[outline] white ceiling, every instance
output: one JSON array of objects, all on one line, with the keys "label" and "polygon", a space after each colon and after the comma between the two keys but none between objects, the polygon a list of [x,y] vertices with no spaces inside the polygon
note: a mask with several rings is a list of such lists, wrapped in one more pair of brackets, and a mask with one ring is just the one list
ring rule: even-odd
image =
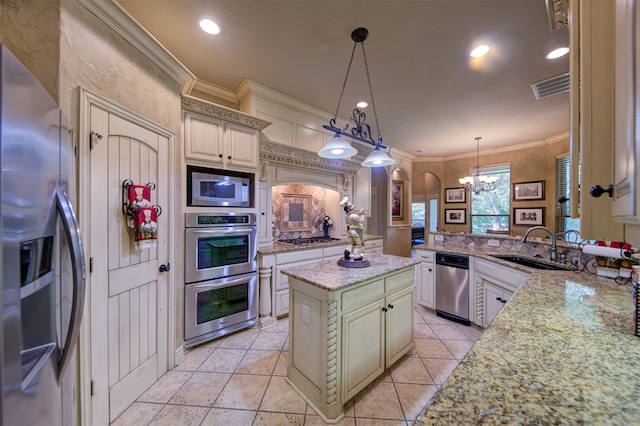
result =
[{"label": "white ceiling", "polygon": [[[353,46],[351,31],[362,26],[370,30],[365,46],[380,130],[385,144],[418,157],[433,158],[475,153],[475,137],[481,136],[480,152],[518,144],[542,141],[567,132],[569,128],[569,95],[565,92],[536,101],[530,84],[570,71],[568,55],[552,62],[544,57],[552,48],[569,45],[568,27],[551,31],[545,0],[372,0],[365,1],[332,0],[116,0],[199,79],[233,90],[246,78],[331,113],[335,112]],[[358,44],[339,115],[348,118],[356,101],[362,98],[368,101],[367,120],[377,138],[361,48]],[[204,17],[214,20],[222,29],[218,36],[209,35],[200,30],[197,22]],[[474,63],[468,53],[478,43],[490,44],[492,48],[488,55]]]}]

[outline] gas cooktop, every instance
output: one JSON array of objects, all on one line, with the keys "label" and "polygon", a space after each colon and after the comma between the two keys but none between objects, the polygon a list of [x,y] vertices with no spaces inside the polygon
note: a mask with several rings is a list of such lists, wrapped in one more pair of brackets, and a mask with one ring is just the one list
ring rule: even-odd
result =
[{"label": "gas cooktop", "polygon": [[307,245],[317,243],[336,241],[340,240],[339,238],[325,237],[307,237],[305,238],[279,239],[278,242],[282,244],[303,245]]}]

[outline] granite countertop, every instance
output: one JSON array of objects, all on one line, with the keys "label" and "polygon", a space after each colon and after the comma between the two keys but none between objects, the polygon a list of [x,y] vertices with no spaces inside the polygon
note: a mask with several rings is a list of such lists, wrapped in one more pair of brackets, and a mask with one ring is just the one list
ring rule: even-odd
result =
[{"label": "granite countertop", "polygon": [[365,256],[370,262],[372,266],[359,268],[350,268],[337,265],[337,259],[327,260],[309,265],[296,266],[288,267],[280,272],[284,274],[300,280],[307,283],[330,291],[334,291],[372,279],[418,264],[419,260],[392,255],[380,254],[371,253]]},{"label": "granite countertop", "polygon": [[[343,239],[297,246],[293,244],[287,244],[275,242],[269,246],[263,246],[258,248],[257,253],[263,255],[288,252],[320,248],[343,245],[346,247],[350,244],[348,239]],[[363,238],[365,247],[365,254],[366,252],[366,241],[369,240],[385,238],[383,236],[371,234],[364,234]]]},{"label": "granite countertop", "polygon": [[[508,264],[531,273],[530,277],[514,295],[439,390],[416,421],[416,425],[493,424],[634,424],[640,419],[640,338],[633,335],[632,318],[632,293],[630,285],[618,285],[612,280],[587,273],[535,270],[523,266]],[[469,254],[499,263],[506,263],[489,256],[490,251],[426,243],[418,248],[434,251]]]}]

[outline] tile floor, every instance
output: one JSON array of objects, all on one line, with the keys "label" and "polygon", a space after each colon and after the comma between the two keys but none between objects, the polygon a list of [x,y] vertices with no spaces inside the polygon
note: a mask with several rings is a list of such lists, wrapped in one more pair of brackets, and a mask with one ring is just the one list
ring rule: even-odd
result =
[{"label": "tile floor", "polygon": [[[181,364],[164,375],[119,417],[112,425],[231,426],[256,425],[325,425],[322,420],[285,380],[288,360],[288,319],[284,318],[268,329],[252,328],[189,350]],[[385,425],[410,426],[433,395],[482,333],[479,328],[462,326],[439,317],[421,308],[415,308],[415,348],[412,354],[408,354],[347,404],[348,410],[339,425],[362,426]]]}]

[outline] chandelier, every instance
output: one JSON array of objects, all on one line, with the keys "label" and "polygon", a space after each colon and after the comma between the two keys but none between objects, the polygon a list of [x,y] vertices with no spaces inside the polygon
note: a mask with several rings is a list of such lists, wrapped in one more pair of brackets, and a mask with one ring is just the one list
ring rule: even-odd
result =
[{"label": "chandelier", "polygon": [[476,166],[469,170],[470,175],[459,179],[460,184],[477,195],[484,191],[493,191],[496,187],[496,181],[498,180],[498,176],[487,176],[485,171],[479,164],[479,142],[482,137],[477,137],[475,138],[477,145],[477,157]]},{"label": "chandelier", "polygon": [[[317,154],[323,158],[340,159],[353,156],[358,152],[345,137],[375,146],[373,150],[361,165],[365,167],[376,167],[393,165],[395,161],[385,152],[386,147],[383,143],[379,128],[377,114],[365,51],[364,42],[368,36],[368,30],[364,28],[357,28],[350,34],[354,44],[346,74],[334,116],[324,128],[332,131],[335,135]],[[354,108],[352,115],[343,129],[337,126],[337,118],[354,57],[357,43],[361,44],[374,116],[378,139],[374,140],[371,134],[370,125],[366,123],[366,114],[358,107]]]}]

